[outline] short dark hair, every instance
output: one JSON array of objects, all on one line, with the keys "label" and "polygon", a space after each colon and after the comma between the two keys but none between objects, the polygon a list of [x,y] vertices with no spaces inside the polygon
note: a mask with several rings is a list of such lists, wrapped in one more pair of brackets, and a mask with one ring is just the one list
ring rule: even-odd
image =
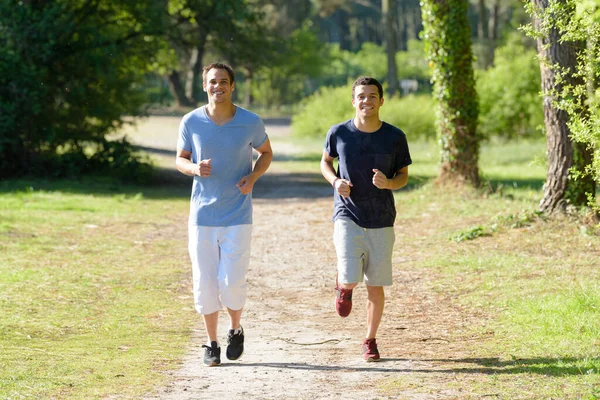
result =
[{"label": "short dark hair", "polygon": [[212,63],[204,67],[202,76],[203,78],[203,83],[206,83],[206,76],[211,69],[221,69],[226,70],[229,76],[230,80],[230,84],[234,84],[235,78],[234,73],[232,67],[229,65],[224,63],[216,62],[217,63]]},{"label": "short dark hair", "polygon": [[359,86],[373,85],[377,87],[380,98],[383,98],[383,88],[380,82],[374,78],[372,77],[366,76],[362,76],[364,77],[360,77],[353,83],[352,90],[352,96],[354,99],[355,89],[358,85]]}]

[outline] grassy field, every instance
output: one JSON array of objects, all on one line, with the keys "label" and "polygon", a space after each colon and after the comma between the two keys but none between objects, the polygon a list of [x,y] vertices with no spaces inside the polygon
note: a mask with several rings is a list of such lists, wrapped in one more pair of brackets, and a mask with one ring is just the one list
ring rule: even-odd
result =
[{"label": "grassy field", "polygon": [[[540,193],[528,187],[513,187],[502,192],[486,194],[428,193],[426,188],[415,191],[403,198],[404,212],[398,223],[415,227],[415,234],[421,242],[411,249],[419,253],[414,266],[437,277],[429,283],[431,288],[470,314],[480,316],[481,321],[454,333],[455,339],[462,342],[470,357],[455,361],[459,364],[470,364],[453,371],[461,377],[450,380],[446,386],[476,394],[475,398],[532,399],[598,398],[600,394],[600,291],[599,280],[600,240],[593,229],[574,218],[543,219],[534,211]],[[390,383],[390,390],[394,392],[421,384],[423,376],[417,373]],[[512,178],[507,176],[499,179],[506,182]]]},{"label": "grassy field", "polygon": [[[80,399],[98,398],[114,395],[135,398],[163,380],[161,372],[174,367],[187,348],[191,330],[197,323],[190,295],[185,229],[189,196],[187,189],[127,187],[111,182],[43,182],[31,181],[0,182],[0,395],[2,399],[39,398]],[[600,397],[600,240],[596,227],[577,216],[548,219],[535,213],[545,175],[542,143],[493,143],[484,146],[480,159],[485,189],[459,192],[435,187],[431,182],[437,171],[437,151],[434,143],[411,143],[410,187],[398,193],[398,224],[411,228],[414,240],[405,245],[415,269],[432,274],[430,289],[447,296],[458,305],[481,317],[481,322],[456,333],[457,337],[479,337],[463,344],[470,354],[471,371],[460,379],[447,379],[447,387],[459,389],[466,387],[479,398],[577,398],[594,399]],[[304,154],[277,161],[282,169],[317,173],[322,143],[281,138],[297,144]],[[386,383],[386,389],[395,394],[423,383],[419,372]]]},{"label": "grassy field", "polygon": [[[533,142],[509,143],[493,142],[483,147],[480,159],[481,171],[485,181],[484,190],[457,193],[433,187],[429,184],[398,196],[400,213],[397,222],[412,227],[419,244],[410,247],[421,255],[416,258],[415,267],[434,273],[437,278],[431,282],[431,288],[455,301],[457,306],[482,317],[482,322],[456,333],[456,338],[465,338],[464,347],[473,357],[454,361],[470,366],[453,371],[465,373],[458,379],[447,379],[446,387],[472,394],[456,398],[549,399],[600,399],[600,240],[597,224],[589,222],[584,215],[550,218],[539,215],[537,208],[545,175],[543,144]],[[429,151],[418,142],[413,148],[415,165],[409,171],[416,181],[428,182],[435,170]],[[424,376],[417,373],[408,375],[389,383],[389,391],[394,393],[417,386],[423,391]],[[431,393],[439,389],[434,384]]]},{"label": "grassy field", "polygon": [[[187,194],[119,186],[111,183],[88,183],[16,181],[0,184],[0,360],[0,399],[41,398],[67,398],[80,399],[101,398],[111,394],[135,397],[163,379],[160,371],[171,367],[187,349],[191,327],[197,319],[191,309],[190,289],[181,285],[188,273],[189,259],[185,249],[186,214],[189,203]],[[173,232],[174,218],[181,230]]]}]

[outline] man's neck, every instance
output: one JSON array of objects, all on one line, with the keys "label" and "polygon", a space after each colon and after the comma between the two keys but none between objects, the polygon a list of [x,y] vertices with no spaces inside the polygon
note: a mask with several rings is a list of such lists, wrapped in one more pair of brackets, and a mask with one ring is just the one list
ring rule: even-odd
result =
[{"label": "man's neck", "polygon": [[374,132],[380,129],[382,122],[377,114],[377,116],[366,118],[361,118],[357,116],[353,119],[354,124],[357,129],[363,132],[370,133]]},{"label": "man's neck", "polygon": [[208,115],[213,122],[218,125],[222,125],[230,121],[234,117],[236,110],[236,106],[231,102],[226,102],[224,103],[209,103],[206,107],[206,111]]}]

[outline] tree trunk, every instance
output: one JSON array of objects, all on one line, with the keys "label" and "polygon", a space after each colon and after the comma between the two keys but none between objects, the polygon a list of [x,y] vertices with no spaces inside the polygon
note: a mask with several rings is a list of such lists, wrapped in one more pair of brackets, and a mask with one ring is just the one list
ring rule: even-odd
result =
[{"label": "tree trunk", "polygon": [[[568,203],[577,206],[587,205],[587,193],[596,186],[592,180],[586,176],[575,179],[570,178],[570,169],[574,166],[576,171],[584,172],[586,166],[591,163],[592,153],[582,144],[574,144],[571,138],[571,134],[568,124],[569,120],[567,112],[557,108],[555,102],[560,101],[560,95],[565,85],[580,85],[584,82],[579,78],[574,77],[573,72],[576,67],[578,54],[582,49],[583,43],[561,42],[561,37],[558,29],[552,28],[547,34],[537,40],[541,69],[544,115],[547,144],[548,168],[543,197],[540,203],[540,211],[551,213],[565,210]],[[541,14],[534,13],[533,21],[536,30],[542,31],[542,21],[539,17],[549,8],[549,0],[533,0],[536,7]],[[556,68],[569,72],[560,81]],[[584,98],[579,98],[580,105],[585,109],[583,104]]]},{"label": "tree trunk", "polygon": [[479,149],[479,138],[477,134],[478,102],[475,84],[470,34],[471,29],[467,15],[469,0],[422,0],[422,12],[427,54],[433,70],[434,97],[439,106],[438,133],[441,145],[441,162],[438,183],[479,185],[478,157]]},{"label": "tree trunk", "polygon": [[338,35],[339,45],[341,50],[351,50],[350,45],[350,39],[349,41],[350,36],[349,31],[350,33],[348,22],[348,13],[344,10],[340,9],[336,11],[337,21]]},{"label": "tree trunk", "polygon": [[188,99],[197,104],[201,101],[202,91],[202,60],[204,52],[204,43],[202,43],[193,48],[190,60],[190,68],[188,72],[188,77],[186,81],[186,85],[185,92]]},{"label": "tree trunk", "polygon": [[195,105],[187,97],[185,94],[185,89],[182,83],[180,75],[178,71],[174,70],[166,77],[168,78],[169,86],[172,95],[178,107],[192,107]]},{"label": "tree trunk", "polygon": [[388,89],[389,97],[393,97],[399,88],[397,67],[395,58],[397,50],[396,11],[395,4],[395,0],[382,0],[382,13],[383,25],[385,28],[387,59],[387,71]]},{"label": "tree trunk", "polygon": [[246,76],[246,84],[245,97],[243,101],[246,108],[248,108],[253,105],[254,99],[254,98],[252,94],[253,74],[253,70],[251,66],[246,66],[247,73]]},{"label": "tree trunk", "polygon": [[407,10],[406,5],[401,0],[398,5],[397,17],[398,25],[398,51],[406,51],[408,48],[408,43],[407,22],[408,16],[406,10]]},{"label": "tree trunk", "polygon": [[407,9],[406,14],[406,22],[407,40],[415,39],[419,39],[419,32],[421,31],[422,25],[421,27],[420,11],[419,7],[413,7],[410,12]]},{"label": "tree trunk", "polygon": [[488,27],[489,31],[488,34],[490,50],[490,56],[489,60],[490,62],[490,66],[494,66],[495,49],[498,36],[498,28],[500,8],[500,0],[494,0],[490,13],[490,21]]},{"label": "tree trunk", "polygon": [[487,12],[485,4],[485,0],[479,0],[478,3],[479,12],[478,31],[478,38],[482,43],[488,36],[488,25]]},{"label": "tree trunk", "polygon": [[481,69],[488,69],[493,63],[493,53],[494,51],[493,46],[489,38],[489,31],[488,14],[485,2],[485,0],[478,0],[478,16],[477,33],[479,46],[478,63]]},{"label": "tree trunk", "polygon": [[498,27],[500,8],[500,0],[495,0],[491,8],[490,15],[490,19],[488,27],[489,32],[488,33],[488,37],[494,42],[498,39]]}]

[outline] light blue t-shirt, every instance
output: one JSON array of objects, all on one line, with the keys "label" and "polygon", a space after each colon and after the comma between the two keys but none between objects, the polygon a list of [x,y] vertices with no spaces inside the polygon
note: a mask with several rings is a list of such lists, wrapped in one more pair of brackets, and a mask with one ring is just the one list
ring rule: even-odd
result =
[{"label": "light blue t-shirt", "polygon": [[211,159],[212,168],[210,177],[194,176],[191,197],[189,223],[195,226],[231,226],[252,223],[252,212],[251,193],[244,196],[236,185],[240,179],[252,172],[252,158],[253,148],[258,148],[268,139],[263,122],[259,116],[238,106],[232,120],[225,125],[219,126],[213,123],[206,113],[206,106],[202,106],[187,114],[182,119],[179,129],[178,147],[192,153],[192,162],[197,163],[201,160]]}]

